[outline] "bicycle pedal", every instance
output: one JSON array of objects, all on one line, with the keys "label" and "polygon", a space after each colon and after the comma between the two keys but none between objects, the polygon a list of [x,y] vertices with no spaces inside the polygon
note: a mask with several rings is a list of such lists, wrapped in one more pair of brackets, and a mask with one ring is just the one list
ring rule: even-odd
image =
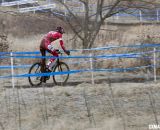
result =
[{"label": "bicycle pedal", "polygon": [[49,80],[50,78],[50,76],[46,76],[46,80]]},{"label": "bicycle pedal", "polygon": [[53,72],[51,70],[47,68],[46,71],[47,72]]},{"label": "bicycle pedal", "polygon": [[46,78],[45,77],[41,77],[40,80],[42,82],[46,83]]}]

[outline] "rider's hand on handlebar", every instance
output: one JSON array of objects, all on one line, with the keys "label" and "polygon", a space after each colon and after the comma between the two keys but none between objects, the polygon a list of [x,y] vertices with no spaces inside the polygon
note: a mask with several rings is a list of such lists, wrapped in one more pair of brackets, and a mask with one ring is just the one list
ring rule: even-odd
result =
[{"label": "rider's hand on handlebar", "polygon": [[58,49],[55,50],[59,55],[60,51],[59,49]]},{"label": "rider's hand on handlebar", "polygon": [[68,50],[67,50],[64,52],[68,55],[70,55],[70,51]]}]

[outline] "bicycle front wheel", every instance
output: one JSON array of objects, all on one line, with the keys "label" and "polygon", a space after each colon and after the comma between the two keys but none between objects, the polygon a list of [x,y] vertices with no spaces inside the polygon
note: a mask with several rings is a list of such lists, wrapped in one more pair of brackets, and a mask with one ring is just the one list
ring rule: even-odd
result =
[{"label": "bicycle front wheel", "polygon": [[66,84],[67,81],[69,77],[69,73],[67,73],[63,74],[62,72],[68,72],[69,70],[69,68],[67,64],[63,62],[59,62],[55,67],[53,71],[54,72],[60,72],[59,74],[55,75],[53,75],[53,80],[56,85],[61,85],[61,86]]},{"label": "bicycle front wheel", "polygon": [[[29,77],[28,78],[29,82],[31,86],[38,86],[43,82],[39,79],[41,79],[41,76],[37,76],[39,75],[35,76],[37,75]],[[35,63],[30,67],[29,72],[29,74],[34,74],[41,73],[41,64],[39,63]]]}]

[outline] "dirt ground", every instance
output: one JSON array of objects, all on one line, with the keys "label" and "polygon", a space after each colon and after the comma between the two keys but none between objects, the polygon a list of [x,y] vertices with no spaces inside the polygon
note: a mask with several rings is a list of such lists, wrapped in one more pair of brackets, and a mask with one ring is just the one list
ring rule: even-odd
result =
[{"label": "dirt ground", "polygon": [[141,83],[113,83],[109,84],[104,82],[104,83],[97,84],[83,83],[75,85],[68,85],[64,87],[60,86],[48,87],[44,83],[41,87],[35,88],[30,88],[29,86],[24,88],[20,87],[19,88],[3,87],[1,86],[0,96],[1,94],[0,103],[1,108],[0,111],[0,128],[3,130],[69,130],[145,130],[149,129],[149,124],[156,124],[159,122],[160,104],[159,100],[160,90],[160,84],[151,82]]}]

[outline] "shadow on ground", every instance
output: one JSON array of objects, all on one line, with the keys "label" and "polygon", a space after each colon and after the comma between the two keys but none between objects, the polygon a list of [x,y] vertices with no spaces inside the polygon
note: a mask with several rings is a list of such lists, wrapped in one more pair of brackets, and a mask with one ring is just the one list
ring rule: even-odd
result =
[{"label": "shadow on ground", "polygon": [[[151,82],[155,80],[152,78],[148,79],[142,78],[125,78],[121,77],[123,78],[110,78],[106,79],[108,78],[99,79],[95,79],[94,82],[96,84],[106,83],[110,84],[115,83],[140,83]],[[17,85],[14,87],[19,88],[32,88],[47,87],[52,87],[57,86],[53,83],[44,83],[38,86],[24,85]],[[87,83],[91,84],[92,81],[91,80],[89,81],[70,81],[68,82],[64,85],[62,86],[66,87],[69,86],[73,86],[73,87],[83,83]],[[3,86],[6,88],[12,88],[12,86]]]}]

